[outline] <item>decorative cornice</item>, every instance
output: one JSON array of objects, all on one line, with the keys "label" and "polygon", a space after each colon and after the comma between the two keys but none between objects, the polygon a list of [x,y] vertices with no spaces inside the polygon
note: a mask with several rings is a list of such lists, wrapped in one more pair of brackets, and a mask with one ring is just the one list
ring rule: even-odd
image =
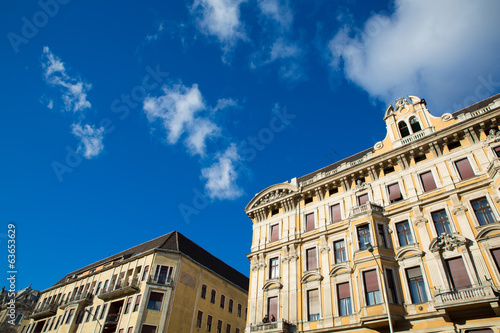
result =
[{"label": "decorative cornice", "polygon": [[271,279],[266,282],[263,287],[262,290],[267,291],[275,289],[282,289],[283,285],[280,282],[280,278],[274,278],[276,279]]},{"label": "decorative cornice", "polygon": [[344,274],[350,274],[354,271],[353,270],[350,266],[350,264],[347,260],[347,262],[344,262],[333,265],[332,268],[329,273],[330,277],[333,277]]},{"label": "decorative cornice", "polygon": [[313,270],[315,271],[309,271],[305,272],[303,276],[300,281],[303,284],[309,283],[310,282],[319,281],[323,280],[323,276],[320,274],[318,270]]},{"label": "decorative cornice", "polygon": [[[500,226],[500,222],[495,222],[493,223],[479,227],[479,231],[475,239],[479,242],[484,241],[491,238],[500,237]],[[499,233],[490,236],[490,232],[491,234],[493,232],[499,232]]]},{"label": "decorative cornice", "polygon": [[465,212],[469,209],[467,208],[461,204],[457,205],[452,208],[452,213],[455,215],[460,215],[465,214]]},{"label": "decorative cornice", "polygon": [[409,258],[418,257],[422,257],[426,254],[423,251],[418,248],[418,246],[406,246],[401,248],[396,252],[395,259],[399,262]]}]

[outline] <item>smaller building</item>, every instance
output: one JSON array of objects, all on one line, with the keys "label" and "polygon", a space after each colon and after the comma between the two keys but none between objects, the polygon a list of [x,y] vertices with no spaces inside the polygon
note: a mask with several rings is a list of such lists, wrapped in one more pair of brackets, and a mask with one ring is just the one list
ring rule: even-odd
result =
[{"label": "smaller building", "polygon": [[12,293],[4,288],[0,292],[0,332],[6,333],[17,332],[19,328],[28,323],[30,319],[29,317],[31,314],[40,296],[40,292],[32,289],[31,285],[26,288],[20,290],[14,293]]},{"label": "smaller building", "polygon": [[70,273],[51,287],[43,291],[29,323],[21,328],[21,333],[55,332],[60,333],[100,333],[215,332],[240,333],[244,331],[249,279],[178,232],[175,231],[134,247]]}]

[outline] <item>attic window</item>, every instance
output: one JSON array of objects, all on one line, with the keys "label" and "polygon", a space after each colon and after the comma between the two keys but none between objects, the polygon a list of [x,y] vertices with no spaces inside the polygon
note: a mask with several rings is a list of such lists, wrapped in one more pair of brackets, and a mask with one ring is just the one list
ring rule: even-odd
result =
[{"label": "attic window", "polygon": [[338,188],[336,187],[332,188],[330,188],[329,191],[329,195],[334,195],[332,194],[338,193]]},{"label": "attic window", "polygon": [[279,208],[275,208],[277,209],[273,209],[271,212],[271,215],[275,215],[279,213]]},{"label": "attic window", "polygon": [[388,167],[383,169],[384,173],[384,175],[386,175],[395,171],[394,167],[392,166]]},{"label": "attic window", "polygon": [[310,197],[305,198],[305,204],[309,204],[309,203],[313,202],[313,197],[312,196]]},{"label": "attic window", "polygon": [[424,153],[423,155],[419,155],[414,157],[415,164],[416,163],[418,163],[424,160],[426,160],[426,156]]},{"label": "attic window", "polygon": [[450,151],[461,146],[461,145],[460,141],[455,141],[457,142],[452,142],[447,145],[449,151]]},{"label": "attic window", "polygon": [[419,122],[416,117],[412,117],[410,120],[410,125],[413,133],[415,133],[421,131],[421,127]]},{"label": "attic window", "polygon": [[402,121],[398,123],[398,127],[400,132],[401,138],[402,138],[406,137],[410,135],[409,129],[405,121]]}]

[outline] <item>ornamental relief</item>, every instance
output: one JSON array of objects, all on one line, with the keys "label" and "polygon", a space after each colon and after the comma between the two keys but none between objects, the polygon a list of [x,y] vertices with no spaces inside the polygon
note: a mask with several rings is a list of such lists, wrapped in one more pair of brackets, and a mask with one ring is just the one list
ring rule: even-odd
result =
[{"label": "ornamental relief", "polygon": [[467,246],[470,242],[468,239],[461,235],[456,233],[450,233],[448,234],[444,234],[433,239],[430,244],[429,248],[431,252],[439,252],[452,251],[459,247],[463,246]]},{"label": "ornamental relief", "polygon": [[497,128],[491,128],[487,137],[484,141],[485,145],[486,144],[492,143],[500,141],[500,130],[499,132]]}]

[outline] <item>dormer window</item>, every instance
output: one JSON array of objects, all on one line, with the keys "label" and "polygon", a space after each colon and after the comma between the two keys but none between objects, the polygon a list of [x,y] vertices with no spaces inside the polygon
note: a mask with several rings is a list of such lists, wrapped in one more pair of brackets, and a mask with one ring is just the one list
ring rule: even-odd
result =
[{"label": "dormer window", "polygon": [[403,138],[409,136],[410,134],[409,129],[405,121],[402,121],[398,123],[398,125],[401,137]]},{"label": "dormer window", "polygon": [[411,119],[410,117],[410,125],[413,133],[415,133],[421,131],[421,127],[419,122],[416,117],[412,117]]}]

